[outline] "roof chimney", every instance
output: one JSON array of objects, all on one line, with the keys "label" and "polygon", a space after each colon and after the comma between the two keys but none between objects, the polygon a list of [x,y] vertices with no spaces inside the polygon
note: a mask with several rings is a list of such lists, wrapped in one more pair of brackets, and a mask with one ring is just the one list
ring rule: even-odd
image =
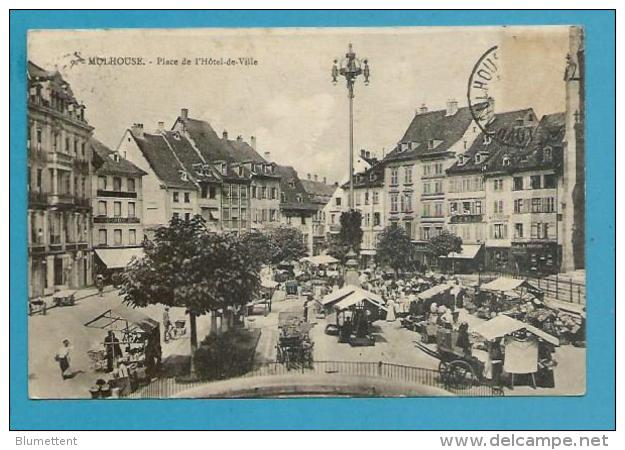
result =
[{"label": "roof chimney", "polygon": [[428,112],[428,109],[424,102],[422,104],[418,110],[418,114],[424,114]]},{"label": "roof chimney", "polygon": [[451,99],[447,101],[446,106],[446,116],[451,116],[455,115],[458,110],[458,103],[455,99]]},{"label": "roof chimney", "polygon": [[307,179],[310,180],[311,180],[311,175],[309,172],[307,175]]},{"label": "roof chimney", "polygon": [[228,138],[228,134],[227,130],[224,130],[222,134],[222,138],[225,140],[229,139]]},{"label": "roof chimney", "polygon": [[143,128],[143,124],[139,123],[134,123],[131,128],[131,133],[136,137],[143,138],[144,132]]},{"label": "roof chimney", "polygon": [[371,155],[371,152],[370,151],[366,151],[365,155],[367,159],[369,159]]},{"label": "roof chimney", "polygon": [[266,151],[268,152],[264,152],[264,159],[268,161],[270,161],[270,152]]},{"label": "roof chimney", "polygon": [[163,121],[159,121],[157,124],[157,133],[162,133],[164,130],[164,123]]},{"label": "roof chimney", "polygon": [[256,149],[256,140],[255,136],[251,136],[250,139],[250,145],[255,151]]},{"label": "roof chimney", "polygon": [[327,178],[325,177],[323,177],[323,183],[326,184],[327,184]]},{"label": "roof chimney", "polygon": [[184,120],[188,119],[188,109],[186,108],[182,108],[180,114],[180,118]]},{"label": "roof chimney", "polygon": [[318,175],[316,174],[314,174],[314,178],[313,176],[315,182],[318,181]]},{"label": "roof chimney", "polygon": [[238,135],[236,140],[238,141],[236,142],[242,142],[243,140],[241,135]]}]

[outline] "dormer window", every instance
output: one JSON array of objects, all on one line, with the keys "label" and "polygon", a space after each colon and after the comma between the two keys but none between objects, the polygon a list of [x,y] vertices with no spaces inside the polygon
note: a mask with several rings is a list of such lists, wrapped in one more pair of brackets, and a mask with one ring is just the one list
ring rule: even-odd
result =
[{"label": "dormer window", "polygon": [[186,171],[180,171],[180,177],[182,181],[188,181],[188,176]]},{"label": "dormer window", "polygon": [[403,142],[401,143],[400,144],[400,152],[404,152],[408,150],[409,148],[409,143]]},{"label": "dormer window", "polygon": [[286,194],[283,192],[282,191],[280,195],[281,203],[285,203],[286,201]]},{"label": "dormer window", "polygon": [[112,159],[116,162],[120,162],[120,155],[117,153],[113,153],[112,155]]},{"label": "dormer window", "polygon": [[243,173],[244,171],[242,166],[239,166],[238,168],[238,172],[239,176],[243,176]]},{"label": "dormer window", "polygon": [[227,165],[226,163],[222,163],[221,167],[221,171],[222,175],[227,175]]},{"label": "dormer window", "polygon": [[506,167],[510,166],[510,159],[507,155],[502,158],[502,164],[505,168]]},{"label": "dormer window", "polygon": [[483,140],[483,144],[485,145],[489,145],[492,141],[491,136],[487,134],[484,134]]},{"label": "dormer window", "polygon": [[428,142],[428,149],[433,149],[434,147],[434,139],[429,139]]},{"label": "dormer window", "polygon": [[550,162],[552,159],[553,155],[552,148],[550,147],[545,147],[543,150],[543,161],[546,162]]},{"label": "dormer window", "polygon": [[418,148],[419,144],[420,143],[416,142],[412,141],[414,142],[410,142],[410,149],[412,150],[416,150]]},{"label": "dormer window", "polygon": [[475,155],[475,162],[476,164],[480,164],[482,161],[482,155],[479,153]]},{"label": "dormer window", "polygon": [[375,181],[376,177],[375,173],[370,173],[369,177],[370,181]]},{"label": "dormer window", "polygon": [[298,203],[302,203],[302,198],[301,194],[297,194],[296,199]]},{"label": "dormer window", "polygon": [[172,137],[176,140],[180,140],[181,138],[180,134],[177,131],[172,133]]},{"label": "dormer window", "polygon": [[458,160],[459,165],[464,165],[465,163],[465,156],[463,155],[459,155]]},{"label": "dormer window", "polygon": [[522,126],[524,125],[524,121],[523,118],[519,118],[514,122],[516,122],[516,126]]}]

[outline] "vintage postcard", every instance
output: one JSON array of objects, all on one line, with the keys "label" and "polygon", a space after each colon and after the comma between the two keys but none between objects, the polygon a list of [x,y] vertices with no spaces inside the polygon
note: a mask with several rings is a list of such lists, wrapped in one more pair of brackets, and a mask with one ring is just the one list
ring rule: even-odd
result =
[{"label": "vintage postcard", "polygon": [[39,30],[28,32],[27,72],[28,258],[28,385],[31,399],[78,399],[498,396],[568,396],[586,393],[585,169],[584,28],[576,26]]}]

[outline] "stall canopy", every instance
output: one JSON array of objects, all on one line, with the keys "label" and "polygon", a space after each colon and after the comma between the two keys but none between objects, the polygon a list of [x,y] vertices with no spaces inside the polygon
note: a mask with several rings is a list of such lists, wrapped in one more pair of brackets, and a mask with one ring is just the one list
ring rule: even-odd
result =
[{"label": "stall canopy", "polygon": [[538,328],[505,315],[499,315],[474,327],[472,331],[482,336],[487,340],[491,340],[508,335],[522,329],[524,329],[542,339],[554,345],[559,346],[559,339],[543,331]]},{"label": "stall canopy", "polygon": [[439,284],[428,289],[422,292],[417,294],[418,298],[424,300],[428,300],[452,288],[446,284]]},{"label": "stall canopy", "polygon": [[133,257],[141,258],[144,255],[143,248],[139,247],[132,248],[117,248],[95,249],[95,253],[105,266],[109,269],[115,269],[124,268],[129,264]]},{"label": "stall canopy", "polygon": [[441,256],[441,258],[458,259],[467,259],[471,260],[475,258],[482,246],[479,244],[462,244],[461,252],[457,253],[458,252],[453,252],[446,256]]},{"label": "stall canopy", "polygon": [[329,255],[317,255],[319,256],[315,256],[305,257],[301,260],[310,263],[314,265],[327,265],[336,263],[340,262],[337,259]]},{"label": "stall canopy", "polygon": [[351,293],[338,302],[334,304],[334,309],[341,311],[362,303],[367,302],[383,310],[387,311],[387,309],[382,298],[375,294],[360,288],[355,288]]},{"label": "stall canopy", "polygon": [[532,292],[541,292],[528,282],[526,280],[509,278],[505,277],[501,277],[492,281],[481,286],[481,289],[489,291],[502,292],[506,292],[513,291],[519,288],[525,288]]},{"label": "stall canopy", "polygon": [[117,331],[125,331],[130,332],[139,329],[145,332],[150,332],[159,327],[159,323],[136,309],[130,308],[123,306],[110,309],[104,312],[95,318],[85,324],[86,327],[103,329]]},{"label": "stall canopy", "polygon": [[261,278],[261,287],[264,288],[269,289],[273,289],[277,287],[279,283],[274,281],[270,279],[263,278],[262,280]]},{"label": "stall canopy", "polygon": [[335,291],[328,294],[321,299],[321,304],[324,306],[328,306],[332,304],[340,301],[355,291],[356,287],[352,285],[348,285]]}]

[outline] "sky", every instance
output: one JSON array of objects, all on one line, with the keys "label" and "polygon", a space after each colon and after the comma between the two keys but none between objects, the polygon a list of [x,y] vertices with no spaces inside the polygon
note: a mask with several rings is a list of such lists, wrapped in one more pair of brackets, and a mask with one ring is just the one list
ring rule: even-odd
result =
[{"label": "sky", "polygon": [[[50,70],[57,69],[70,84],[77,99],[86,105],[86,118],[95,129],[94,136],[115,150],[124,131],[134,123],[143,123],[146,131],[155,130],[159,120],[170,128],[183,108],[188,108],[190,117],[209,121],[218,134],[227,129],[230,138],[256,136],[259,153],[270,152],[270,159],[280,164],[295,166],[301,178],[311,173],[332,182],[344,179],[348,169],[348,98],[344,80],[333,86],[330,77],[333,59],[342,58],[351,42],[358,58],[368,58],[371,72],[370,84],[365,86],[361,77],[356,83],[354,105],[354,152],[364,148],[380,156],[390,151],[402,137],[419,106],[424,103],[430,110],[444,109],[448,100],[456,99],[461,107],[467,105],[467,84],[474,65],[490,47],[499,46],[499,78],[493,84],[497,112],[533,107],[538,116],[565,110],[565,85],[563,79],[568,43],[568,27],[410,27],[406,28],[211,29],[57,30],[30,31],[28,39],[28,58],[36,64]],[[76,51],[84,58],[130,56],[144,58],[145,66],[70,65]],[[196,58],[253,58],[257,65],[180,65],[184,57],[192,61]],[[178,60],[179,66],[158,64],[158,58]]]}]

